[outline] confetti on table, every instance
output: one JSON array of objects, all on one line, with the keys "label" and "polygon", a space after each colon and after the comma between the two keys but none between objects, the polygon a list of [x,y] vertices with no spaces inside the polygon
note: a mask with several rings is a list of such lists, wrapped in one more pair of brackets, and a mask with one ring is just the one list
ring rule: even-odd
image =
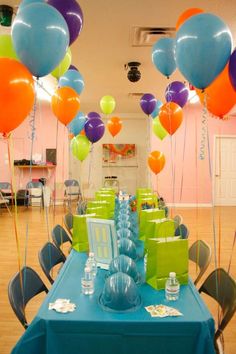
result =
[{"label": "confetti on table", "polygon": [[71,303],[69,299],[57,299],[55,302],[51,303],[49,303],[48,309],[51,310],[55,310],[57,312],[63,313],[72,312],[76,309],[76,305],[73,303]]},{"label": "confetti on table", "polygon": [[160,304],[161,305],[152,305],[145,307],[146,311],[150,313],[151,317],[167,317],[169,316],[174,317],[179,316],[183,316],[183,314],[179,311],[177,309]]}]

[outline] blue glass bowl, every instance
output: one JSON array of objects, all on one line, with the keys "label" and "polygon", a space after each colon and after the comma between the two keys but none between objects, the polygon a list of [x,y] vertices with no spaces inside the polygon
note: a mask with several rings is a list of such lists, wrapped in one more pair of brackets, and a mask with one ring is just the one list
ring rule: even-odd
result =
[{"label": "blue glass bowl", "polygon": [[125,255],[119,255],[119,256],[112,260],[109,267],[109,274],[111,275],[118,272],[122,272],[129,275],[131,277],[132,277],[136,284],[139,283],[141,278],[139,273],[137,269],[136,263],[129,257]]},{"label": "blue glass bowl", "polygon": [[137,259],[137,255],[136,246],[134,242],[129,239],[125,238],[122,238],[119,242],[119,253],[122,254],[123,254],[135,260]]},{"label": "blue glass bowl", "polygon": [[134,281],[130,276],[126,274],[121,272],[117,272],[106,279],[103,290],[99,298],[99,302],[103,309],[109,311],[120,312],[133,311],[137,309],[141,306],[141,298],[138,292],[138,288]]}]

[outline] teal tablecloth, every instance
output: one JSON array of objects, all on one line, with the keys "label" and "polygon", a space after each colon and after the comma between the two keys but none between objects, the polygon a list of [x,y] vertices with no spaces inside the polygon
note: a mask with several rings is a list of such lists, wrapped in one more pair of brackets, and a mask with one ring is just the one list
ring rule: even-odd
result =
[{"label": "teal tablecloth", "polygon": [[[146,284],[142,284],[139,289],[143,302],[143,306],[135,312],[123,313],[115,313],[103,311],[98,302],[104,281],[105,271],[99,270],[95,284],[96,290],[93,296],[86,296],[81,293],[80,281],[86,258],[86,254],[80,254],[73,250],[72,251],[53,286],[41,307],[36,317],[14,348],[12,354],[120,354],[211,354],[215,353],[213,344],[214,330],[214,322],[211,316],[192,283],[181,287],[180,300],[170,304],[177,308],[183,313],[183,317],[151,318],[143,307],[152,304],[169,304],[164,298],[164,291],[157,291]],[[48,309],[48,304],[59,298],[66,298],[71,300],[77,307],[75,312],[63,314]]]}]

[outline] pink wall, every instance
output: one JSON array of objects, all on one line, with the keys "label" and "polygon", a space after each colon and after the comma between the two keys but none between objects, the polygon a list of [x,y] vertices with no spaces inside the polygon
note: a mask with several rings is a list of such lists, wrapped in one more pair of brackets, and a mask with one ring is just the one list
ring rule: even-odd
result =
[{"label": "pink wall", "polygon": [[[181,126],[172,137],[168,136],[162,141],[152,134],[151,141],[151,150],[157,150],[163,152],[166,158],[166,164],[163,170],[158,174],[157,179],[152,173],[152,179],[153,187],[155,190],[158,182],[158,191],[165,199],[169,203],[212,203],[212,180],[209,171],[209,159],[207,154],[204,160],[199,160],[200,148],[200,144],[202,137],[202,127],[201,122],[203,113],[200,104],[188,104],[184,109],[184,120]],[[211,162],[213,168],[214,148],[214,135],[236,135],[236,123],[235,118],[225,121],[213,118],[209,115],[208,120],[210,147]],[[183,177],[182,199],[180,196],[181,188],[181,181]],[[185,142],[185,156],[183,160],[184,140]],[[185,135],[185,123],[186,125],[186,138]],[[171,151],[171,139],[172,141],[172,154]],[[207,141],[205,145],[207,150]],[[172,174],[172,166],[174,171]]]},{"label": "pink wall", "polygon": [[[42,154],[44,163],[46,158],[46,148],[56,148],[57,124],[57,120],[51,111],[49,103],[44,102],[37,106],[35,123],[35,137],[33,147],[33,154]],[[58,184],[62,183],[68,176],[68,135],[67,130],[59,121],[58,126],[57,160],[57,165],[56,169],[48,170],[46,169],[32,170],[32,178],[44,177],[48,178],[48,185],[53,187],[55,178]],[[14,148],[11,153],[14,160],[23,159],[30,159],[31,153],[31,141],[29,137],[31,132],[30,121],[28,117],[12,134],[12,139]],[[2,139],[0,141],[0,181],[10,181],[10,169],[8,164],[7,141]],[[21,170],[15,167],[16,184],[16,188],[25,188],[25,183],[31,179],[30,170]]]}]

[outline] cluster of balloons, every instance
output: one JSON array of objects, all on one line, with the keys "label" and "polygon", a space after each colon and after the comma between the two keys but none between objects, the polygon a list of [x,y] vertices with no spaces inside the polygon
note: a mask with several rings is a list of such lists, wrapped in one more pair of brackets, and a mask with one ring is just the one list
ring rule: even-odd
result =
[{"label": "cluster of balloons", "polygon": [[[2,108],[0,114],[0,132],[6,135],[20,124],[31,111],[34,101],[34,87],[33,76],[38,78],[51,73],[59,79],[61,73],[66,72],[70,66],[71,62],[71,52],[69,46],[76,40],[83,26],[83,14],[79,4],[76,0],[61,1],[55,0],[23,0],[20,5],[12,25],[11,35],[5,34],[0,36],[0,77],[5,84],[1,86],[1,92],[0,103]],[[79,107],[79,98],[78,96],[81,92],[81,82],[79,89],[75,88],[71,82],[68,84],[61,82],[59,87],[52,99],[53,112],[62,123],[66,124],[77,115]],[[73,77],[68,77],[73,83],[78,82],[79,73],[74,74],[75,68],[73,68]],[[66,110],[67,114],[65,117],[64,110]]]},{"label": "cluster of balloons", "polygon": [[[89,153],[91,144],[98,142],[103,136],[105,132],[105,126],[99,113],[92,111],[85,116],[81,111],[76,116],[68,125],[69,132],[73,134],[73,137],[71,141],[71,149],[74,156],[81,161],[85,159]],[[111,95],[107,95],[102,97],[100,101],[100,105],[101,111],[105,114],[111,114],[115,108],[116,104],[115,100]],[[107,127],[109,131],[113,137],[118,134],[122,127],[122,121],[117,117],[113,117],[107,122]]]},{"label": "cluster of balloons", "polygon": [[163,38],[157,41],[152,49],[152,60],[156,68],[164,75],[168,77],[178,68],[188,82],[196,88],[201,101],[207,106],[208,111],[222,119],[236,103],[236,98],[235,94],[236,86],[236,52],[231,53],[232,49],[232,35],[228,27],[220,17],[210,13],[205,13],[202,9],[196,8],[192,8],[185,11],[179,18],[176,25],[176,38]]},{"label": "cluster of balloons", "polygon": [[168,85],[166,89],[165,94],[166,103],[164,104],[159,100],[155,98],[155,96],[151,94],[145,94],[141,97],[140,104],[141,107],[144,112],[145,113],[152,116],[152,126],[154,134],[160,139],[163,140],[167,134],[173,135],[181,124],[183,118],[183,114],[182,109],[188,100],[188,95],[189,91],[185,84],[179,81],[174,81]]},{"label": "cluster of balloons", "polygon": [[78,160],[82,161],[86,158],[89,153],[91,144],[95,143],[100,140],[103,136],[105,131],[105,126],[102,120],[100,115],[96,112],[89,112],[87,117],[80,111],[77,116],[69,123],[68,128],[69,130],[74,136],[71,141],[71,149],[73,154]]}]

